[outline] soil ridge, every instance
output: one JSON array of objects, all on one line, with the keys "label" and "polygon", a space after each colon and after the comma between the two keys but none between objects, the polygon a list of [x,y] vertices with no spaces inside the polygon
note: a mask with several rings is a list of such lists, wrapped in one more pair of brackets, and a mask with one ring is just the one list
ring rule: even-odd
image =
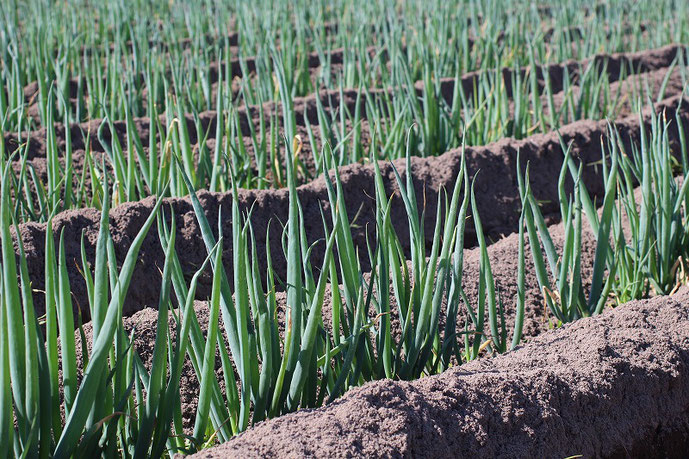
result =
[{"label": "soil ridge", "polygon": [[226,443],[193,456],[203,458],[226,457],[288,457],[314,455],[333,457],[402,457],[413,456],[458,457],[565,457],[578,454],[590,457],[681,457],[689,445],[689,310],[689,291],[685,288],[675,295],[631,302],[599,316],[581,320],[545,334],[509,353],[490,359],[481,359],[433,376],[410,382],[386,380],[373,382],[352,390],[329,406],[313,410],[304,410],[260,423]]}]

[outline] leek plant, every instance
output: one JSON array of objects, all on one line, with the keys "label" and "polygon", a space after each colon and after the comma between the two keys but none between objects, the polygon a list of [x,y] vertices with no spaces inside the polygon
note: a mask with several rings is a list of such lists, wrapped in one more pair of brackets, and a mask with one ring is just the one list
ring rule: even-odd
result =
[{"label": "leek plant", "polygon": [[[2,233],[2,342],[0,359],[2,363],[3,395],[0,415],[3,425],[0,439],[5,448],[2,455],[53,457],[90,454],[101,448],[111,454],[117,451],[116,439],[123,441],[142,429],[143,417],[122,416],[129,406],[145,406],[135,402],[129,397],[141,398],[142,377],[149,396],[156,397],[158,392],[145,374],[137,375],[134,354],[131,350],[131,338],[124,334],[121,311],[140,247],[148,231],[153,224],[162,201],[158,202],[131,245],[121,269],[117,269],[108,223],[109,199],[104,202],[96,254],[95,273],[85,270],[89,292],[89,306],[93,321],[92,350],[84,356],[84,367],[79,372],[76,359],[73,310],[62,234],[56,251],[49,221],[46,242],[46,260],[45,318],[40,320],[34,313],[33,298],[24,251],[19,238],[19,273],[17,268],[10,230],[11,222],[8,166],[5,167],[0,206],[0,229]],[[166,288],[164,283],[161,297],[160,318],[166,320]],[[123,447],[147,455],[148,446],[136,447],[128,441]],[[161,406],[156,401],[148,403],[148,412]]]},{"label": "leek plant", "polygon": [[[689,194],[686,135],[682,118],[677,112],[675,127],[671,127],[664,114],[652,114],[650,130],[642,129],[640,142],[632,145],[632,150],[621,155],[619,184],[620,198],[613,215],[613,231],[618,268],[614,291],[618,302],[623,302],[653,294],[669,294],[686,281],[685,271],[687,256],[687,231],[689,227]],[[670,145],[669,129],[678,129],[680,143],[678,152],[673,152]],[[625,148],[617,134],[611,141],[620,150]],[[639,191],[633,187],[638,183]],[[674,176],[679,172],[680,178]]]},{"label": "leek plant", "polygon": [[[581,166],[574,166],[570,156],[571,145],[566,148],[558,183],[560,215],[565,226],[563,247],[559,254],[530,186],[528,166],[525,175],[522,175],[518,161],[518,183],[523,207],[522,213],[528,236],[536,277],[546,305],[558,324],[569,322],[601,312],[607,301],[615,274],[615,264],[607,265],[613,251],[609,240],[611,232],[613,212],[617,195],[618,171],[618,151],[612,151],[612,165],[603,174],[605,189],[600,219],[581,179]],[[590,289],[587,296],[583,284],[581,258],[584,212],[588,219],[597,241]],[[565,180],[569,170],[574,179],[574,192],[568,196],[565,189]],[[606,281],[606,268],[608,276]]]},{"label": "leek plant", "polygon": [[[546,305],[559,324],[602,312],[605,305],[614,301],[618,304],[653,295],[670,294],[686,282],[687,232],[687,210],[689,202],[689,187],[685,179],[687,175],[687,155],[686,136],[681,115],[678,111],[675,118],[679,135],[679,151],[673,152],[669,139],[670,124],[663,115],[651,113],[650,132],[640,118],[641,138],[627,152],[619,132],[610,126],[601,162],[605,192],[601,208],[597,210],[581,178],[582,165],[576,166],[570,154],[571,146],[563,146],[564,159],[558,183],[560,212],[564,227],[564,240],[559,253],[529,185],[528,165],[525,176],[519,173],[519,185],[523,206],[522,215],[527,229],[536,276]],[[584,292],[581,261],[584,214],[596,239],[596,248],[588,297]],[[568,172],[574,183],[574,192],[568,196],[565,190],[565,180]]]}]

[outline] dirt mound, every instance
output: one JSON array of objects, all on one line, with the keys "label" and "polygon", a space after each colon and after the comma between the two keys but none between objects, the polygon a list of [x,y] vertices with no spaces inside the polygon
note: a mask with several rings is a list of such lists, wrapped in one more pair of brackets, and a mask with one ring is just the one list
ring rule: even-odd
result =
[{"label": "dirt mound", "polygon": [[594,318],[584,319],[544,335],[515,351],[493,359],[476,361],[435,376],[411,382],[378,381],[353,390],[327,407],[315,410],[305,410],[261,423],[227,443],[199,454],[194,457],[299,457],[316,455],[331,457],[563,457],[580,454],[586,457],[663,457],[681,457],[689,446],[689,291],[685,289],[673,296],[633,302]]},{"label": "dirt mound", "polygon": [[[123,319],[124,327],[127,336],[134,332],[132,345],[147,370],[151,370],[157,330],[158,314],[157,309],[147,308]],[[183,363],[180,380],[180,397],[182,421],[186,434],[192,435],[198,404],[199,382],[190,359],[187,355]],[[92,345],[92,337],[93,331],[91,323],[83,324],[83,333],[87,338],[84,344],[80,331],[75,331],[76,357],[79,367],[83,372],[84,354],[82,345],[85,344],[90,356]],[[204,336],[206,336],[209,317],[209,309],[207,303],[198,301],[193,306]],[[219,352],[216,356],[216,377],[224,394],[225,386]],[[174,342],[177,338],[177,331],[173,317],[169,316],[170,339]],[[221,326],[221,331],[225,340],[228,339]]]},{"label": "dirt mound", "polygon": [[[686,46],[674,44],[650,50],[634,52],[607,54],[602,53],[580,61],[570,60],[565,62],[535,67],[539,87],[541,91],[549,82],[551,92],[562,92],[566,74],[575,84],[590,65],[601,70],[605,68],[607,72],[609,82],[615,82],[631,74],[658,70],[670,66],[679,53],[686,51]],[[482,72],[476,71],[464,75],[461,80],[462,87],[467,94],[472,94],[473,88]],[[453,90],[457,80],[453,78],[445,78],[440,80],[440,89],[446,100],[451,102]],[[514,89],[512,85],[515,69],[503,68],[502,74],[508,96],[512,97]],[[517,70],[523,80],[531,70],[528,66]],[[417,92],[422,88],[421,83],[416,83]]]}]

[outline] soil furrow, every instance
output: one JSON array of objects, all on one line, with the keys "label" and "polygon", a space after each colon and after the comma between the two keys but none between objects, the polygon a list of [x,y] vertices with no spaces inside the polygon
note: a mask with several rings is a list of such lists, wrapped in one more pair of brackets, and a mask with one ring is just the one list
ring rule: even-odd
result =
[{"label": "soil furrow", "polygon": [[[571,61],[537,68],[539,91],[545,88],[547,74],[553,94],[561,92],[564,74],[568,73],[572,84],[576,85],[582,73],[590,63],[601,70],[605,67],[609,82],[614,83],[634,73],[646,73],[667,68],[671,65],[679,52],[683,52],[686,48],[681,45],[671,45],[660,48],[636,53],[601,54],[582,61]],[[306,120],[313,125],[319,124],[317,98],[330,116],[343,108],[353,114],[358,100],[361,108],[362,117],[366,119],[366,107],[368,102],[375,104],[381,98],[394,97],[400,89],[371,89],[360,95],[358,89],[349,89],[341,92],[336,90],[324,90],[310,96],[294,98],[295,122],[300,126],[305,126]],[[269,102],[259,106],[239,107],[240,126],[244,135],[250,135],[249,120],[257,127],[260,118],[269,120],[276,115],[282,125],[282,107],[280,103]],[[6,151],[12,152],[25,142],[30,141],[29,159],[45,155],[46,129],[41,128],[30,133],[23,132],[18,139],[16,133],[5,134]],[[73,150],[84,149],[88,133],[92,133],[89,142],[92,150],[105,151],[96,135],[103,120],[98,119],[70,126]],[[485,71],[477,71],[462,75],[460,84],[468,99],[472,99],[475,86]],[[209,139],[215,136],[216,111],[204,111],[199,114],[200,128],[209,131]],[[448,104],[452,103],[456,79],[449,78],[438,81],[439,94]],[[144,145],[148,145],[149,118],[135,118],[133,121]],[[514,69],[504,68],[501,72],[508,96],[512,97],[512,78],[516,75]],[[126,144],[126,121],[114,121],[113,126],[121,143]],[[58,148],[60,152],[64,151],[65,133],[64,125],[55,123]],[[192,143],[198,142],[194,117],[187,114],[186,120]],[[109,127],[103,126],[103,141],[110,142],[112,137]],[[423,95],[423,82],[416,82],[415,87],[418,97]],[[529,70],[527,66],[518,71],[523,79]],[[161,115],[161,123],[165,126],[165,119]]]},{"label": "soil furrow", "polygon": [[[534,195],[543,202],[543,212],[547,215],[558,211],[557,177],[563,158],[558,132],[544,135],[536,135],[520,141],[508,139],[483,147],[466,148],[468,171],[472,176],[480,169],[476,182],[477,202],[487,236],[493,240],[515,231],[518,223],[520,204],[517,188],[517,152],[521,153],[522,169],[529,161]],[[238,199],[242,212],[252,208],[252,223],[256,233],[259,260],[264,260],[268,225],[275,273],[284,279],[286,266],[280,241],[280,223],[287,221],[288,197],[287,189],[275,190],[239,190]],[[93,261],[100,214],[94,208],[60,213],[53,219],[54,237],[64,230],[66,250],[75,307],[81,306],[87,320],[85,285],[77,267],[81,262],[81,238],[84,233],[87,260]],[[375,220],[373,166],[356,164],[340,168],[340,173],[349,218],[358,217],[352,229],[355,244],[365,250],[367,230]],[[425,206],[426,215],[434,215],[440,191],[453,187],[460,167],[461,150],[456,149],[437,157],[410,159],[419,206]],[[566,144],[572,142],[572,155],[584,163],[583,179],[592,195],[599,195],[603,190],[598,168],[593,164],[601,159],[601,141],[609,127],[607,121],[580,121],[563,127],[559,133]],[[158,303],[160,273],[164,256],[156,233],[153,229],[144,242],[125,306],[125,315]],[[178,253],[183,253],[182,268],[190,276],[204,259],[206,253],[189,198],[166,199],[164,209],[168,219],[172,207],[176,216]],[[110,218],[116,255],[122,262],[131,242],[153,207],[156,198],[151,197],[142,201],[122,204],[111,211]],[[18,227],[24,243],[31,280],[36,293],[34,300],[38,310],[42,311],[43,263],[46,224],[26,223]],[[298,188],[309,243],[322,239],[321,208],[328,214],[329,206],[324,177]],[[199,197],[209,221],[218,221],[219,209],[223,208],[222,225],[224,234],[231,234],[231,195],[200,191]],[[689,125],[689,101],[675,96],[657,105],[656,110],[664,110],[671,125],[669,132],[671,144],[677,149],[678,134],[674,116],[679,112],[686,130]],[[621,139],[629,148],[640,136],[639,117],[632,116],[616,122]],[[408,249],[406,214],[399,198],[394,197],[391,217],[404,249]],[[381,163],[383,178],[389,197],[397,191],[391,164]],[[312,264],[320,266],[323,247],[318,243],[312,252]],[[208,278],[202,280],[199,290],[199,298],[208,295]],[[428,239],[432,236],[434,222],[427,219],[424,230]],[[469,224],[466,239],[468,247],[475,243],[475,236]],[[227,247],[224,257],[226,266],[231,267],[232,249]],[[394,164],[405,177],[404,161],[398,160]],[[650,115],[646,110],[643,120],[646,124]]]},{"label": "soil furrow", "polygon": [[[536,73],[540,89],[545,88],[546,82],[549,81],[551,92],[556,93],[562,91],[566,75],[568,75],[571,82],[576,85],[581,75],[590,65],[600,69],[605,68],[608,74],[608,78],[611,83],[622,79],[631,74],[647,72],[664,68],[670,66],[680,52],[686,52],[686,46],[673,44],[656,49],[630,53],[598,54],[590,58],[579,61],[570,60],[566,62],[536,67]],[[464,92],[470,95],[474,85],[478,83],[481,72],[476,72],[462,76],[461,82]],[[442,78],[440,82],[441,92],[446,100],[451,103],[456,78]],[[508,96],[512,99],[513,93],[512,81],[517,74],[514,69],[505,68],[501,70]],[[518,74],[523,82],[530,71],[529,66],[519,69]],[[422,90],[421,84],[416,83],[417,92]]]},{"label": "soil furrow", "polygon": [[[647,99],[656,100],[682,93],[686,83],[683,69],[667,67],[661,69],[633,75],[613,83],[598,95],[582,94],[582,89],[576,85],[554,94],[551,98],[546,95],[540,96],[540,102],[544,115],[544,119],[553,120],[559,125],[565,124],[569,119],[596,117],[598,113],[607,113],[606,119],[617,119],[628,116],[637,111],[637,105]],[[314,153],[311,141],[313,139],[317,152],[321,152],[324,145],[321,129],[315,128],[311,131],[312,138],[305,127],[297,125],[297,132],[303,140],[302,148],[299,150],[298,183],[307,183],[318,175],[320,163]],[[244,136],[243,141],[249,162],[236,171],[238,180],[259,177],[259,172],[255,146],[250,136]],[[78,188],[81,180],[86,152],[80,148],[73,152],[74,188]],[[362,119],[358,125],[360,133],[358,140],[364,153],[369,150],[371,138],[371,126],[367,119]],[[38,177],[46,184],[47,178],[47,158],[40,156],[34,156],[26,162],[36,171]],[[270,158],[266,160],[266,179],[269,188],[280,188],[282,181],[272,173]],[[209,133],[205,146],[210,153],[214,151],[217,140],[214,131]],[[345,133],[352,133],[352,121],[345,120]],[[283,158],[285,146],[283,142],[279,142],[276,148]],[[86,189],[91,189],[91,175],[86,173],[85,180]],[[510,119],[514,119],[515,103],[509,102]],[[202,146],[195,138],[194,149],[197,157]],[[22,160],[16,160],[13,165],[16,172],[22,168]],[[268,138],[266,142],[267,152],[272,150],[272,140]],[[147,135],[147,127],[139,124],[138,131]],[[96,149],[92,149],[92,154],[99,159],[103,154]],[[35,197],[34,183],[30,181],[31,195]],[[334,146],[338,143],[336,135],[329,143]],[[282,138],[284,131],[280,126],[277,138]],[[462,140],[458,138],[453,140],[453,144],[459,144]],[[340,130],[339,126],[333,126],[334,130],[339,134]],[[148,147],[144,146],[144,154],[148,156]],[[585,105],[589,111],[580,112]],[[257,141],[263,141],[259,134]]]}]

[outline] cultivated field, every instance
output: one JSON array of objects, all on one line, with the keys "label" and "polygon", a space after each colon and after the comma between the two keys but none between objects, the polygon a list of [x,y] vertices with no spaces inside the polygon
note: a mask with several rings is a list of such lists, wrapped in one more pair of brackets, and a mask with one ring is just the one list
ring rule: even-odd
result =
[{"label": "cultivated field", "polygon": [[689,97],[689,3],[682,0],[548,0],[535,5],[526,0],[237,2],[166,0],[86,1],[8,0],[0,4],[0,174],[0,457],[157,457],[196,453],[203,457],[254,456],[682,457],[689,449]]}]

